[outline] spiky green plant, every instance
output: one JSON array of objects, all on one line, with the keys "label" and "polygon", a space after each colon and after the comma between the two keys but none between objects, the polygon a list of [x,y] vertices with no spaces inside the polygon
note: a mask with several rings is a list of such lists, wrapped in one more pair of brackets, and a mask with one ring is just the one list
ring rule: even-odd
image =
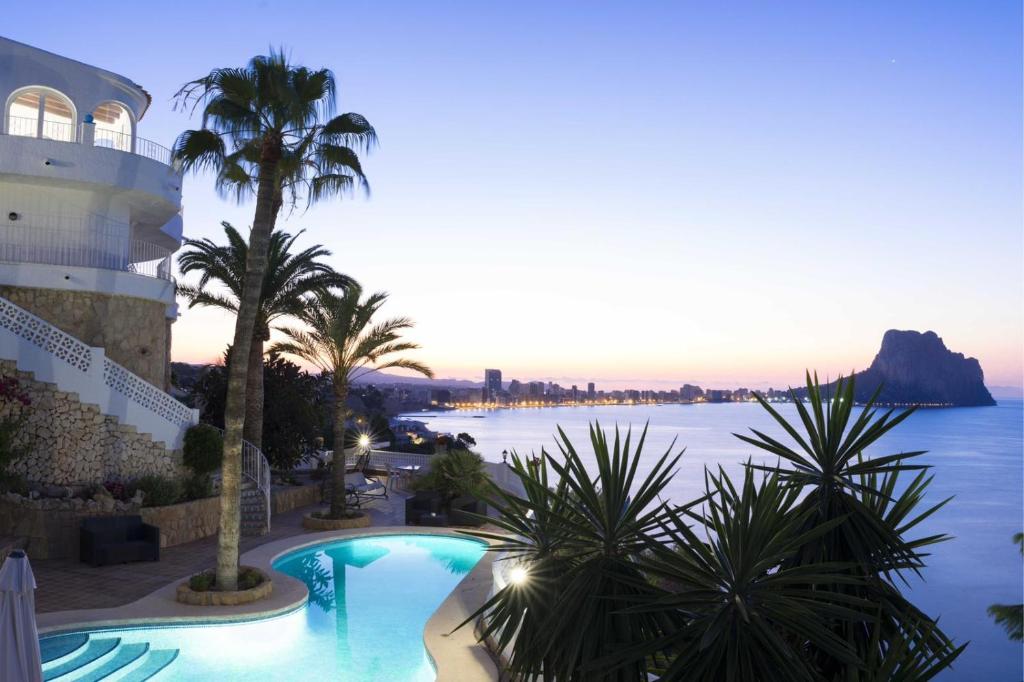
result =
[{"label": "spiky green plant", "polygon": [[[806,405],[796,391],[791,391],[800,425],[791,424],[759,394],[756,398],[795,443],[795,448],[752,428],[753,436],[736,434],[739,439],[780,458],[778,474],[781,481],[805,494],[797,510],[805,515],[805,531],[842,517],[844,522],[803,544],[782,568],[829,563],[849,564],[848,574],[861,578],[862,582],[839,587],[845,594],[876,604],[879,610],[876,627],[860,622],[838,621],[831,624],[833,631],[849,643],[861,661],[883,661],[888,651],[903,650],[909,655],[951,662],[959,651],[933,621],[901,594],[900,585],[908,571],[918,574],[925,565],[926,547],[950,539],[943,533],[909,539],[906,534],[949,502],[949,498],[923,510],[919,509],[931,479],[926,473],[929,467],[917,462],[923,451],[866,456],[866,451],[914,412],[913,408],[897,413],[891,408],[880,414],[875,404],[878,390],[855,416],[854,379],[840,379],[825,389],[807,373]],[[869,669],[862,678],[851,674],[846,663],[823,649],[816,652],[816,666],[826,679],[845,680],[874,679]],[[906,487],[899,486],[899,476],[912,471],[916,476]],[[774,466],[751,464],[754,469],[774,471]]]},{"label": "spiky green plant", "polygon": [[647,642],[641,649],[649,653],[670,650],[670,663],[659,673],[662,680],[798,682],[820,679],[808,651],[821,651],[853,668],[861,664],[845,640],[828,627],[831,621],[862,622],[870,620],[871,603],[833,590],[836,584],[857,584],[860,578],[846,574],[847,564],[822,562],[808,565],[786,565],[805,544],[821,538],[846,520],[840,517],[814,526],[809,522],[815,511],[800,508],[800,489],[785,485],[777,472],[765,474],[756,482],[753,468],[747,468],[738,490],[724,471],[706,475],[707,503],[700,515],[672,513],[665,544],[656,545],[642,562],[645,576],[667,586],[665,593],[635,607],[639,611],[668,611],[685,615],[684,623],[658,641]]},{"label": "spiky green plant", "polygon": [[[490,484],[483,497],[500,515],[490,521],[505,533],[464,531],[491,540],[490,551],[508,552],[507,560],[526,573],[526,580],[509,582],[466,622],[484,616],[483,636],[494,638],[501,649],[511,646],[510,670],[513,674],[559,681],[644,679],[651,662],[643,652],[629,656],[642,642],[658,640],[679,623],[679,614],[664,612],[636,612],[626,610],[639,599],[657,593],[657,589],[643,578],[639,557],[662,541],[670,506],[659,498],[672,477],[679,455],[673,455],[671,446],[653,465],[646,477],[637,476],[647,427],[634,447],[629,430],[622,440],[617,428],[611,443],[597,423],[589,429],[595,467],[593,475],[565,433],[559,428],[560,459],[542,451],[540,461],[525,460],[513,453],[511,468],[524,491],[520,497]],[[595,660],[618,653],[615,666],[593,667]],[[553,485],[549,471],[558,477]]]}]

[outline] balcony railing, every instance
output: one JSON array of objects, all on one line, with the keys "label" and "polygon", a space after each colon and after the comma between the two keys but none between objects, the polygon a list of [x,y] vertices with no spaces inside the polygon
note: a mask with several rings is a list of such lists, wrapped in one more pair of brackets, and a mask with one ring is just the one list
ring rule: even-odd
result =
[{"label": "balcony railing", "polygon": [[85,126],[93,127],[91,133],[93,146],[109,148],[145,157],[169,166],[174,167],[171,150],[151,140],[114,131],[95,128],[95,124],[82,123],[78,128],[71,123],[48,120],[40,122],[38,118],[8,116],[3,132],[9,135],[38,138],[73,143],[83,143],[89,139]]},{"label": "balcony railing", "polygon": [[128,226],[99,218],[67,218],[51,216],[38,216],[27,219],[23,217],[16,222],[0,223],[0,262],[26,263],[95,268],[126,272],[171,281],[171,251],[155,244],[130,238]]}]

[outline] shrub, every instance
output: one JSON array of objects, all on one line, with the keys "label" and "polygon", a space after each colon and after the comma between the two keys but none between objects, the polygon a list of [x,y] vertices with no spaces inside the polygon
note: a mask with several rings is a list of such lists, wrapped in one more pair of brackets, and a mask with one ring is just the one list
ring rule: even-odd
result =
[{"label": "shrub", "polygon": [[253,588],[262,583],[264,577],[257,571],[250,568],[242,568],[239,573],[238,580],[238,590],[245,590]]},{"label": "shrub", "polygon": [[189,586],[193,591],[200,592],[204,592],[209,590],[214,586],[215,574],[209,571],[204,572],[193,575],[189,580]]},{"label": "shrub", "polygon": [[108,481],[103,484],[103,486],[115,500],[124,501],[129,499],[128,489],[127,486],[123,483],[115,481]]},{"label": "shrub", "polygon": [[418,490],[431,490],[439,492],[447,498],[452,499],[461,495],[478,493],[489,479],[489,475],[486,470],[483,458],[475,452],[459,449],[432,458],[430,471],[425,475],[414,482],[413,487]]},{"label": "shrub", "polygon": [[194,500],[203,499],[213,496],[213,490],[212,482],[209,475],[205,474],[195,474],[185,479],[183,492],[185,500]]},{"label": "shrub", "polygon": [[144,494],[143,507],[169,506],[182,500],[183,494],[182,486],[180,482],[174,479],[158,475],[147,475],[136,480],[134,484],[135,490],[142,490]]},{"label": "shrub", "polygon": [[206,475],[212,473],[221,467],[223,448],[223,438],[218,429],[208,424],[198,424],[189,428],[185,435],[183,447],[183,461],[196,475]]}]

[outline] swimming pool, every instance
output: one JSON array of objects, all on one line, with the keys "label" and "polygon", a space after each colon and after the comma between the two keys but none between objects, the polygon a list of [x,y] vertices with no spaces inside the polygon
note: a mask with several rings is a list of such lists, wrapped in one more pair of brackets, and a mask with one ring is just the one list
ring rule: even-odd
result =
[{"label": "swimming pool", "polygon": [[286,554],[273,563],[275,569],[303,581],[309,589],[308,605],[284,615],[262,620],[237,623],[94,630],[41,638],[45,672],[70,671],[58,680],[212,680],[341,679],[375,681],[434,680],[435,673],[423,644],[423,629],[430,616],[483,555],[483,543],[455,537],[405,534],[361,537],[316,545]]}]

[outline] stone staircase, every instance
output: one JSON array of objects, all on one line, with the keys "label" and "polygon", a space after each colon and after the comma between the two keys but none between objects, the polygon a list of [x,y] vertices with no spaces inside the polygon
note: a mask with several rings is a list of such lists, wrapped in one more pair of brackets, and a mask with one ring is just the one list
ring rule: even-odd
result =
[{"label": "stone staircase", "polygon": [[116,679],[121,682],[143,682],[152,678],[174,662],[180,652],[176,649],[152,649],[148,642],[124,642],[117,636],[106,636],[102,633],[72,633],[40,638],[40,648],[44,680],[58,680],[62,682],[96,682]]},{"label": "stone staircase", "polygon": [[268,530],[267,498],[264,492],[254,482],[247,481],[242,484],[241,499],[241,534],[248,536],[257,536],[266,534]]}]

